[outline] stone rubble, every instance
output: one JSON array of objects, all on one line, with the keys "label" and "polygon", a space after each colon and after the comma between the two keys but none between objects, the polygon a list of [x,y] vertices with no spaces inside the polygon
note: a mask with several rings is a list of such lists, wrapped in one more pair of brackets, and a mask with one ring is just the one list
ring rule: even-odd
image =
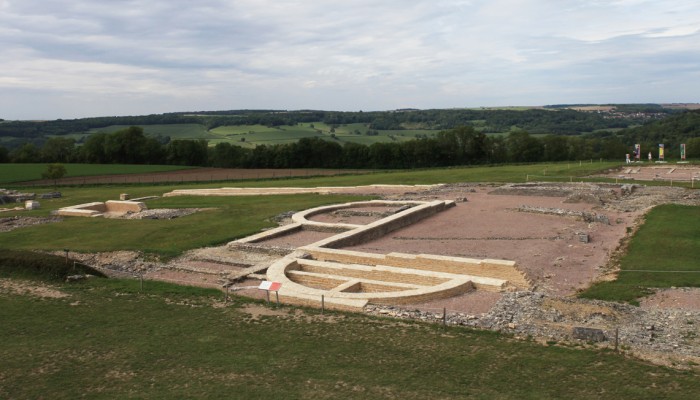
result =
[{"label": "stone rubble", "polygon": [[40,224],[60,222],[64,219],[60,217],[51,217],[47,218],[35,217],[26,217],[14,216],[12,217],[0,218],[0,232],[7,232],[16,229]]},{"label": "stone rubble", "polygon": [[[614,347],[617,334],[619,349],[641,355],[648,354],[661,354],[669,358],[691,362],[700,362],[700,312],[678,309],[642,309],[632,305],[594,300],[551,297],[541,293],[523,291],[503,294],[502,298],[487,314],[475,315],[447,311],[447,324],[508,333],[521,338],[534,338],[550,342],[573,343],[589,343],[598,342],[607,347]],[[443,323],[442,312],[429,312],[392,306],[368,305],[364,311],[369,314],[437,323]],[[596,340],[587,339],[581,340],[576,333],[586,329],[590,329],[601,333],[594,333]]]},{"label": "stone rubble", "polygon": [[533,206],[522,205],[516,210],[519,212],[525,212],[549,215],[553,215],[577,218],[589,223],[596,222],[610,225],[609,219],[606,215],[582,211],[576,211],[558,208],[537,207]]},{"label": "stone rubble", "polygon": [[189,215],[193,214],[197,212],[201,211],[201,209],[195,208],[184,208],[180,209],[149,209],[134,213],[128,213],[118,218],[125,219],[172,219]]}]

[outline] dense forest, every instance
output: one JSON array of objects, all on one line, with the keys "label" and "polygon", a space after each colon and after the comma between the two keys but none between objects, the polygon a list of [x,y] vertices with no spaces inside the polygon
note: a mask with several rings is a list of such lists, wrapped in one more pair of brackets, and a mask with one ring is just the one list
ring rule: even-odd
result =
[{"label": "dense forest", "polygon": [[[46,137],[40,145],[29,141],[11,150],[0,146],[0,162],[63,162],[153,164],[255,168],[415,168],[462,165],[598,159],[623,160],[626,153],[631,153],[634,143],[640,143],[645,154],[649,151],[656,155],[659,142],[666,144],[666,158],[679,158],[679,143],[686,143],[688,157],[700,158],[700,111],[686,111],[659,120],[654,119],[641,126],[618,130],[605,130],[568,136],[564,131],[543,136],[534,136],[535,126],[571,126],[596,120],[586,118],[599,114],[565,110],[561,111],[533,110],[523,111],[503,110],[490,116],[486,123],[512,124],[512,114],[518,114],[518,124],[533,126],[533,132],[523,129],[513,130],[507,135],[490,135],[468,123],[475,115],[445,110],[383,113],[339,113],[311,111],[290,113],[266,111],[230,113],[206,113],[207,118],[239,118],[247,124],[277,123],[285,124],[300,122],[352,123],[366,121],[373,126],[384,129],[407,123],[435,126],[449,126],[433,137],[424,137],[405,142],[364,144],[352,143],[341,144],[329,138],[304,138],[294,143],[271,145],[259,145],[251,149],[224,142],[210,147],[206,140],[169,140],[145,135],[141,127],[135,126],[112,133],[94,133],[81,143],[52,131],[56,136]],[[136,117],[116,117],[120,123],[167,123],[185,123],[203,117],[197,113]],[[78,120],[84,129],[92,124],[104,124],[95,119]],[[60,120],[46,123],[56,128],[65,122]],[[1,127],[14,126],[15,122],[2,122]],[[116,121],[109,116],[108,121],[112,125]],[[72,130],[66,122],[65,132]]]}]

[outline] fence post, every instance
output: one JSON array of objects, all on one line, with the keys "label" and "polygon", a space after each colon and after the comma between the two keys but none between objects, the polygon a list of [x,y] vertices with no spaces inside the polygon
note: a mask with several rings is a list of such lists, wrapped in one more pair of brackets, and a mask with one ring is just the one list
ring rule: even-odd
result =
[{"label": "fence post", "polygon": [[325,309],[325,295],[321,295],[321,313],[323,316]]},{"label": "fence post", "polygon": [[616,328],[615,331],[615,349],[616,353],[618,351],[619,335],[619,328]]},{"label": "fence post", "polygon": [[443,310],[443,326],[446,326],[447,319],[446,312],[446,307],[444,307]]}]

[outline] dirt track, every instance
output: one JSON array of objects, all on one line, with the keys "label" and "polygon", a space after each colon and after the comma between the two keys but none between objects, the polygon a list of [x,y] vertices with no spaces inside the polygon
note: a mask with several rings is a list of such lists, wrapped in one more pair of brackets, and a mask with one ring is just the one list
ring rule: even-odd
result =
[{"label": "dirt track", "polygon": [[[366,170],[343,170],[321,169],[232,169],[210,168],[189,169],[154,173],[107,175],[80,177],[72,177],[63,178],[57,181],[58,185],[112,184],[155,183],[205,182],[212,181],[225,181],[298,177],[323,176],[330,176],[334,175],[366,173],[371,172]],[[35,186],[54,185],[54,180],[37,180],[20,184],[26,186]]]}]

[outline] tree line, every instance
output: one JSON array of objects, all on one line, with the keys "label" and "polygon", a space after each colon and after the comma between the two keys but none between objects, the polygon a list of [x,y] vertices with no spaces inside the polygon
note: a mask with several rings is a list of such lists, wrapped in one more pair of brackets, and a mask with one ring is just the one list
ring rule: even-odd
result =
[{"label": "tree line", "polygon": [[92,130],[114,125],[137,126],[160,124],[201,124],[207,129],[224,126],[259,125],[272,126],[295,125],[301,123],[323,122],[329,125],[338,125],[360,123],[367,125],[372,130],[430,129],[435,130],[452,129],[461,126],[472,126],[485,133],[508,132],[513,127],[535,134],[575,135],[603,129],[619,129],[641,124],[653,118],[663,118],[674,111],[659,107],[643,109],[645,112],[612,114],[585,112],[559,108],[518,110],[512,109],[450,109],[349,112],[302,110],[296,111],[266,110],[201,111],[139,116],[118,116],[46,121],[0,121],[0,137],[4,137],[5,147],[14,149],[26,143],[41,147],[49,137],[88,133]]},{"label": "tree line", "polygon": [[[387,169],[441,167],[447,166],[599,159],[623,161],[626,153],[632,153],[632,145],[615,135],[592,135],[566,136],[558,135],[536,136],[524,131],[513,132],[506,136],[487,135],[469,126],[463,126],[443,131],[432,137],[425,137],[405,142],[375,143],[369,146],[350,142],[342,144],[336,139],[304,138],[294,143],[270,145],[260,145],[250,149],[223,142],[210,147],[206,140],[174,140],[164,144],[157,138],[146,136],[142,128],[133,126],[116,132],[92,134],[80,147],[70,138],[52,137],[41,147],[28,143],[10,152],[0,146],[0,162],[33,163],[161,164],[231,168],[358,168]],[[700,157],[700,137],[686,139],[688,157]],[[668,142],[666,154],[668,158],[678,157],[677,151]],[[651,144],[642,151],[652,151],[657,144]]]}]

